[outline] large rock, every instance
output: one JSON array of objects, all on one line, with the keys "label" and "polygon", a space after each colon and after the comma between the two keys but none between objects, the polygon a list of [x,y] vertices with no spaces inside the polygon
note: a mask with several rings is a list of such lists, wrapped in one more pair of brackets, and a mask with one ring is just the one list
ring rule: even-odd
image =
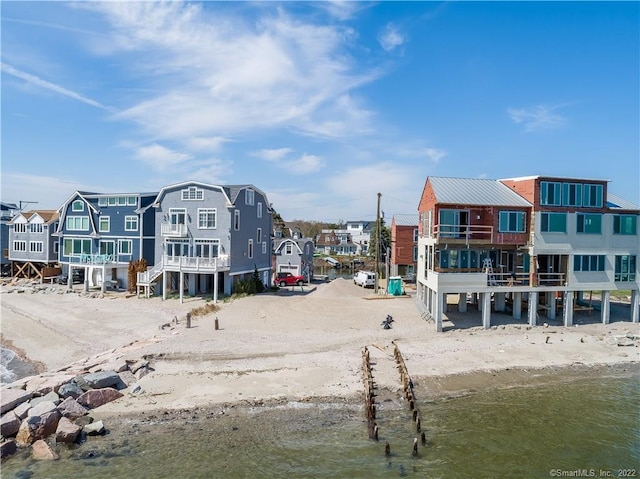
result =
[{"label": "large rock", "polygon": [[3,388],[0,392],[0,414],[3,414],[8,411],[13,409],[17,406],[29,400],[33,396],[33,392],[28,392],[24,390],[19,389],[7,388]]},{"label": "large rock", "polygon": [[121,379],[117,372],[112,370],[110,371],[104,371],[93,373],[85,374],[83,378],[89,386],[91,388],[95,389],[99,389],[111,387],[119,387],[122,383]]},{"label": "large rock", "polygon": [[19,446],[26,446],[39,439],[42,439],[54,433],[55,433],[60,417],[61,417],[59,411],[55,410],[40,416],[31,416],[22,421],[22,422],[16,437],[16,441]]},{"label": "large rock", "polygon": [[17,451],[17,447],[16,442],[15,440],[6,440],[8,441],[3,441],[0,445],[0,457],[3,459],[13,454]]},{"label": "large rock", "polygon": [[55,403],[51,401],[44,401],[37,404],[28,411],[28,417],[33,416],[41,416],[46,413],[53,411],[57,408]]},{"label": "large rock", "polygon": [[84,391],[74,382],[72,381],[61,386],[58,391],[59,396],[65,399],[69,397],[76,398],[83,394]]},{"label": "large rock", "polygon": [[137,379],[133,373],[131,371],[127,370],[127,371],[120,372],[119,375],[121,379],[126,387],[129,387],[137,381]]},{"label": "large rock", "polygon": [[73,379],[75,375],[73,373],[65,372],[57,372],[55,373],[47,374],[35,377],[26,384],[26,390],[33,391],[38,394],[43,395],[53,391],[58,391],[61,386]]},{"label": "large rock", "polygon": [[61,402],[59,395],[54,391],[51,391],[43,396],[37,397],[32,398],[30,401],[31,408],[35,406],[41,402],[50,401],[57,405]]},{"label": "large rock", "polygon": [[105,388],[99,389],[90,390],[82,394],[76,401],[89,409],[97,408],[102,405],[117,399],[123,396],[123,394],[112,388]]},{"label": "large rock", "polygon": [[57,408],[60,412],[62,416],[73,420],[79,417],[86,415],[89,411],[85,407],[80,404],[73,398],[69,397],[59,404]]},{"label": "large rock", "polygon": [[10,437],[15,435],[18,431],[20,427],[21,421],[19,417],[13,411],[9,411],[0,418],[0,435],[3,437]]},{"label": "large rock", "polygon": [[132,373],[136,373],[139,369],[148,367],[150,363],[146,360],[139,360],[131,365],[129,368]]},{"label": "large rock", "polygon": [[84,433],[90,436],[93,435],[101,435],[105,433],[105,429],[104,426],[103,421],[99,421],[93,422],[84,426]]},{"label": "large rock", "polygon": [[59,422],[56,431],[56,443],[74,443],[76,440],[82,429],[82,427],[75,424],[69,419],[65,417],[62,417]]},{"label": "large rock", "polygon": [[106,363],[93,367],[89,372],[110,371],[114,371],[118,373],[128,370],[129,366],[125,359],[121,358],[116,358],[111,360]]},{"label": "large rock", "polygon": [[15,408],[13,411],[20,420],[22,420],[27,417],[28,411],[31,407],[31,406],[28,402],[24,402]]},{"label": "large rock", "polygon": [[59,459],[59,455],[43,440],[38,440],[33,443],[32,448],[32,455],[33,459],[38,460],[55,460]]}]

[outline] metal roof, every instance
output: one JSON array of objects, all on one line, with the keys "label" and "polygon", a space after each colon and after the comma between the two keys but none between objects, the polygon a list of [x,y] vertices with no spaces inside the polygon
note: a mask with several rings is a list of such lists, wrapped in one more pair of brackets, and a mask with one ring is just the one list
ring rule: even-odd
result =
[{"label": "metal roof", "polygon": [[393,221],[395,221],[396,226],[418,226],[419,217],[418,214],[397,214],[393,216]]},{"label": "metal roof", "polygon": [[607,192],[607,207],[612,208],[617,208],[625,210],[636,210],[640,211],[640,206],[639,206],[616,195],[610,192]]},{"label": "metal roof", "polygon": [[513,191],[507,186],[497,180],[485,179],[459,178],[441,177],[429,177],[428,180],[432,186],[437,202],[443,204],[498,206],[529,207],[533,206],[528,201]]}]

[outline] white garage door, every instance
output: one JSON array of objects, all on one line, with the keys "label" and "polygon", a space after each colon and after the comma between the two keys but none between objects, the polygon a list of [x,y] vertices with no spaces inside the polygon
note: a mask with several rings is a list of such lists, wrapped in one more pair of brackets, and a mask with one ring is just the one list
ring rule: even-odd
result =
[{"label": "white garage door", "polygon": [[295,265],[279,265],[278,268],[278,272],[289,272],[294,275],[299,275],[299,266]]}]

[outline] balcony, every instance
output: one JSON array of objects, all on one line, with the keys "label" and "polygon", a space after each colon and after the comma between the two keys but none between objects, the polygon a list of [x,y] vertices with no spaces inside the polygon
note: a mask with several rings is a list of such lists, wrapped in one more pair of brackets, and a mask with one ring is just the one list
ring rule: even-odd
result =
[{"label": "balcony", "polygon": [[456,225],[438,224],[433,226],[433,230],[432,237],[436,238],[438,242],[443,243],[443,242],[455,244],[473,244],[524,244],[528,237],[528,233],[499,232],[490,225]]},{"label": "balcony", "polygon": [[228,255],[223,255],[211,258],[180,256],[173,256],[163,255],[162,261],[163,269],[169,271],[180,271],[192,273],[214,273],[218,271],[227,271],[230,267],[230,259]]},{"label": "balcony", "polygon": [[164,237],[182,238],[187,236],[187,224],[161,224],[161,236]]}]

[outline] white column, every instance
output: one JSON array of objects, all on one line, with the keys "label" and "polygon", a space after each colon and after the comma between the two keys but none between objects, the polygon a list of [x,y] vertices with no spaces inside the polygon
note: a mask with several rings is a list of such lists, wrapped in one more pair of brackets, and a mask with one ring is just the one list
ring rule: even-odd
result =
[{"label": "white column", "polygon": [[495,308],[495,312],[496,311],[504,312],[506,308],[506,300],[505,293],[494,293]]},{"label": "white column", "polygon": [[184,289],[184,273],[185,272],[181,271],[179,273],[179,288],[180,292],[179,293],[180,299],[180,303],[183,303]]},{"label": "white column", "polygon": [[216,270],[214,273],[214,282],[213,280],[214,286],[213,299],[214,303],[217,303],[218,301],[218,273]]},{"label": "white column", "polygon": [[515,292],[513,295],[513,318],[516,319],[521,319],[522,301],[522,292]]},{"label": "white column", "polygon": [[486,292],[482,294],[482,322],[484,329],[490,329],[491,302],[491,292]]},{"label": "white column", "polygon": [[537,325],[537,315],[538,295],[538,291],[529,292],[528,297],[528,315],[529,325],[533,327]]},{"label": "white column", "polygon": [[197,294],[197,274],[195,273],[190,273],[187,275],[188,287],[188,294],[191,296],[196,296]]},{"label": "white column", "polygon": [[459,293],[458,310],[460,312],[466,312],[467,308],[466,293]]},{"label": "white column", "polygon": [[602,291],[601,304],[601,316],[603,324],[609,324],[610,320],[610,291]]},{"label": "white column", "polygon": [[166,292],[168,287],[167,286],[168,277],[170,274],[169,272],[165,270],[162,275],[162,297],[163,301],[166,300]]},{"label": "white column", "polygon": [[565,294],[564,307],[563,312],[564,326],[567,327],[572,326],[573,322],[573,305],[574,291],[567,291]]},{"label": "white column", "polygon": [[436,327],[436,332],[442,332],[443,328],[442,322],[443,324],[442,314],[444,299],[444,295],[438,293],[434,291],[435,299],[433,306],[433,315]]},{"label": "white column", "polygon": [[634,324],[640,322],[640,290],[633,290],[631,298],[631,319]]},{"label": "white column", "polygon": [[105,263],[103,263],[102,266],[102,272],[101,270],[102,279],[101,292],[104,293],[106,292],[106,282],[105,284],[106,278],[106,270]]}]

